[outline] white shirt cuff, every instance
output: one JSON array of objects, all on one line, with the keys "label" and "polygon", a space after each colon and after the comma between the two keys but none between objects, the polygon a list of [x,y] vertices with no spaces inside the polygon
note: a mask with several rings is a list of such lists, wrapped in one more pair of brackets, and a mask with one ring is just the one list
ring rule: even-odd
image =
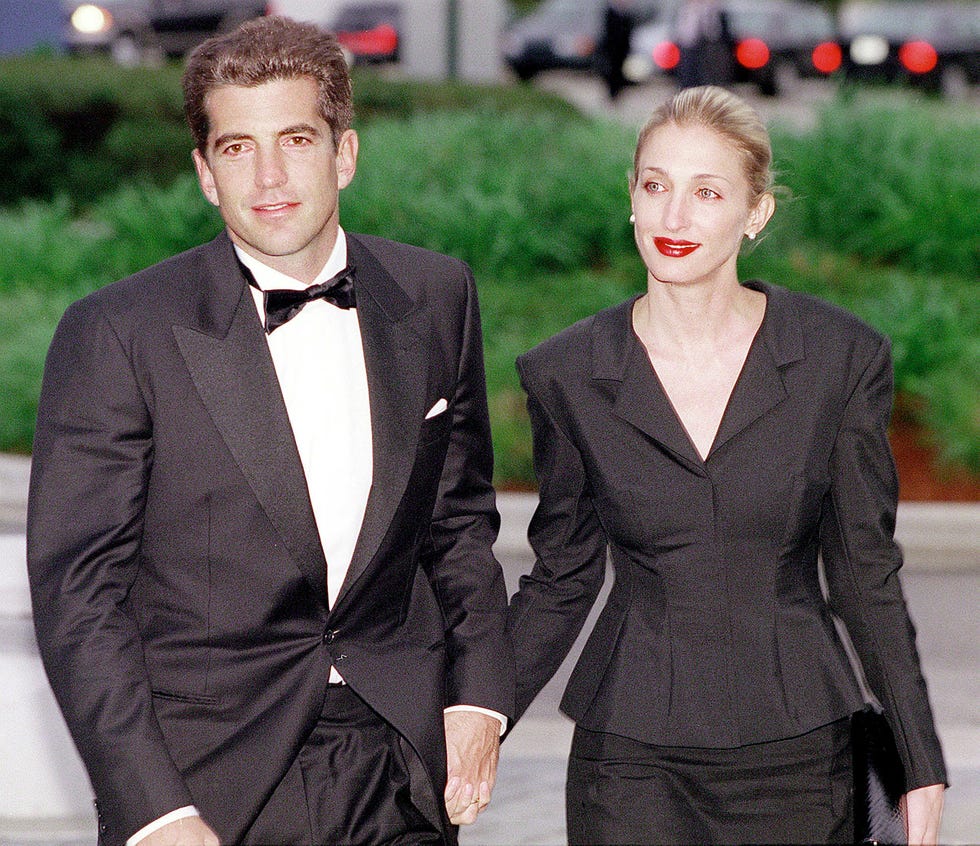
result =
[{"label": "white shirt cuff", "polygon": [[500,734],[503,735],[507,727],[507,718],[501,713],[488,709],[477,706],[463,705],[455,705],[444,708],[444,713],[463,711],[476,712],[496,719],[501,723]]},{"label": "white shirt cuff", "polygon": [[198,810],[193,806],[186,806],[175,810],[161,817],[145,826],[129,838],[127,840],[125,846],[136,846],[137,843],[169,823],[191,816],[199,816]]}]

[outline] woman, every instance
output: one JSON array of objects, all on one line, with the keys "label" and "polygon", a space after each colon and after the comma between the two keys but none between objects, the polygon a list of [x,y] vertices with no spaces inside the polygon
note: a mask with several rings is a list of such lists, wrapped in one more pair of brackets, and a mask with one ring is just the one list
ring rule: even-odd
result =
[{"label": "woman", "polygon": [[[614,587],[565,690],[561,708],[576,721],[567,782],[568,833],[571,843],[847,843],[853,839],[849,718],[864,702],[831,614],[845,621],[871,688],[886,710],[906,769],[908,830],[912,843],[936,843],[946,775],[897,573],[902,559],[892,536],[898,486],[886,435],[891,403],[891,367],[887,340],[853,316],[819,300],[758,281],[738,282],[736,263],[741,241],[756,238],[773,214],[769,140],[758,115],[737,97],[715,86],[683,90],[651,117],[639,135],[630,187],[636,243],[647,270],[647,293],[572,326],[517,360],[532,422],[541,500],[528,533],[538,561],[511,601],[510,624],[518,657],[519,714],[561,665],[602,585],[608,546],[615,573]],[[828,598],[822,592],[817,555],[823,558]]]}]

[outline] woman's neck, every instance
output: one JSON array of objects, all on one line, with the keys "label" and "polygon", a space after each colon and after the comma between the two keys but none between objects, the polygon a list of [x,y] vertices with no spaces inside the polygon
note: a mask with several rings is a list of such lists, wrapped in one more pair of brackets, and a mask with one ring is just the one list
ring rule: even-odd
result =
[{"label": "woman's neck", "polygon": [[742,286],[735,280],[727,284],[681,285],[651,279],[647,295],[640,300],[634,313],[634,326],[647,348],[671,355],[688,353],[699,354],[705,351],[729,346],[733,341],[747,334],[755,336],[765,311],[765,294]]}]

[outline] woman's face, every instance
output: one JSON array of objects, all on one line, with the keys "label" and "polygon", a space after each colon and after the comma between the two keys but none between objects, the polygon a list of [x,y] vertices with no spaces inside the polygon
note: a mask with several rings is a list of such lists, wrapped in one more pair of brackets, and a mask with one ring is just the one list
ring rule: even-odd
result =
[{"label": "woman's face", "polygon": [[651,133],[641,150],[632,198],[637,246],[652,280],[680,285],[737,283],[736,260],[743,236],[761,231],[772,212],[774,202],[768,193],[754,206],[750,200],[750,187],[740,152],[723,136],[703,126],[680,126],[668,123]]}]

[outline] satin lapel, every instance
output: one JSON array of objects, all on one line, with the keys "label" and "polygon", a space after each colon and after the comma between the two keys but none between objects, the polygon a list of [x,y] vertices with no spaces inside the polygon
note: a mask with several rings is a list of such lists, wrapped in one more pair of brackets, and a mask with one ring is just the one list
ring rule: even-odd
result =
[{"label": "satin lapel", "polygon": [[642,346],[632,329],[632,307],[634,299],[613,309],[599,314],[593,326],[593,376],[598,379],[609,379],[620,382],[613,408],[613,413],[659,444],[676,460],[698,474],[704,474],[703,464],[679,420]]},{"label": "satin lapel", "polygon": [[173,332],[197,390],[211,417],[260,504],[280,534],[285,546],[320,598],[326,601],[326,565],[309,498],[307,486],[270,354],[262,332],[254,304],[232,255],[228,255],[235,279],[227,275],[222,283],[237,285],[240,294],[228,327],[202,325],[198,327],[174,326]]},{"label": "satin lapel", "polygon": [[336,606],[374,558],[404,496],[414,464],[421,424],[426,410],[427,358],[421,323],[427,317],[361,243],[348,235],[349,260],[356,266],[357,309],[368,381],[372,433],[373,479],[361,529]]}]

